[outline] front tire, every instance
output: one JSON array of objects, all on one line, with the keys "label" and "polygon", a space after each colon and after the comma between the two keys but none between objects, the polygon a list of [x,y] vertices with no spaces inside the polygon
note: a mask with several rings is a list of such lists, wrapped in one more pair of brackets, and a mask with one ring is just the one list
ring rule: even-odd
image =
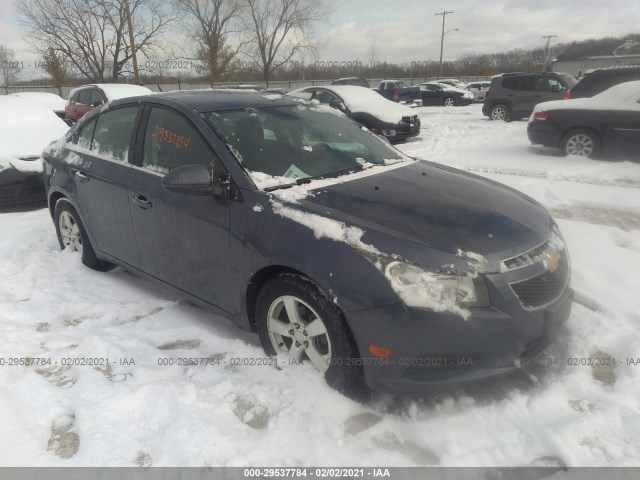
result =
[{"label": "front tire", "polygon": [[291,364],[308,362],[325,375],[325,379],[330,386],[343,393],[354,394],[361,392],[364,384],[357,348],[344,319],[336,304],[307,278],[301,275],[287,273],[278,275],[265,284],[258,295],[256,306],[256,326],[261,343],[266,353],[271,356],[282,354],[287,356]]},{"label": "front tire", "polygon": [[72,204],[67,200],[63,198],[57,201],[54,211],[54,222],[59,243],[62,250],[66,249],[80,253],[83,264],[92,269],[100,271],[107,271],[112,269],[116,266],[111,263],[98,259],[88,237],[85,229],[81,222],[78,214]]},{"label": "front tire", "polygon": [[562,150],[565,155],[574,155],[583,156],[589,158],[597,158],[601,152],[601,142],[599,136],[594,132],[584,129],[579,129],[568,132],[564,137],[562,143]]},{"label": "front tire", "polygon": [[454,97],[446,97],[443,102],[443,105],[446,107],[451,107],[456,106],[456,101]]},{"label": "front tire", "polygon": [[489,118],[492,120],[501,120],[507,122],[511,121],[511,116],[509,110],[507,106],[502,104],[497,104],[491,108]]}]

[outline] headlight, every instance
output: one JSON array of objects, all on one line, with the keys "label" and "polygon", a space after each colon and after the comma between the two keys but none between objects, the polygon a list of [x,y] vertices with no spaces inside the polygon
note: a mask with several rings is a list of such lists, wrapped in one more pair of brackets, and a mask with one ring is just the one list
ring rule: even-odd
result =
[{"label": "headlight", "polygon": [[489,306],[489,298],[485,283],[480,276],[449,275],[427,270],[415,265],[395,260],[387,265],[384,272],[394,290],[408,306],[426,308],[436,311],[446,311],[461,314],[466,320],[470,313],[465,308],[485,306]]}]

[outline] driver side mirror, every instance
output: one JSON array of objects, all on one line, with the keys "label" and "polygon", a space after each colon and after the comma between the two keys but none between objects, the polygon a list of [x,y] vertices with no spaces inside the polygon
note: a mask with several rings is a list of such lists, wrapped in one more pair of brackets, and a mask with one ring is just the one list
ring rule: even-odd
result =
[{"label": "driver side mirror", "polygon": [[228,176],[222,177],[215,177],[211,172],[209,168],[201,164],[189,164],[177,168],[169,172],[162,178],[161,183],[164,188],[174,193],[182,194],[201,195],[210,195],[220,197],[229,198],[230,194],[230,182]]},{"label": "driver side mirror", "polygon": [[336,99],[330,101],[329,106],[332,108],[344,111],[346,110],[346,106],[340,101]]}]

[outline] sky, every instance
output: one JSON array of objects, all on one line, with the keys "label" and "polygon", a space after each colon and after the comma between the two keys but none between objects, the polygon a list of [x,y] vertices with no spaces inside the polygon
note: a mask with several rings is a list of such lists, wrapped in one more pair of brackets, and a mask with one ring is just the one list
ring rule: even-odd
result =
[{"label": "sky", "polygon": [[[418,0],[391,1],[387,0],[325,0],[329,14],[326,20],[316,26],[316,34],[321,38],[324,45],[316,58],[305,59],[305,62],[320,61],[357,61],[368,62],[371,43],[375,41],[378,61],[398,63],[439,59],[442,17],[434,14],[445,10],[454,12],[446,16],[444,51],[444,60],[454,60],[464,54],[501,52],[517,48],[532,48],[545,46],[544,35],[558,35],[551,42],[565,42],[640,32],[640,0],[450,0],[446,1]],[[16,13],[11,0],[0,0],[0,43],[16,50],[16,60],[31,64],[37,59],[29,50],[16,24]]]}]

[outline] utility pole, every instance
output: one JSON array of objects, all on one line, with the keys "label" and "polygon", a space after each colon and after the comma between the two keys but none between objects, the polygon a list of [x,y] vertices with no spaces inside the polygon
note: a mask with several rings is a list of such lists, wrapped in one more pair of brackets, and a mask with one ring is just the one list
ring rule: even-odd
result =
[{"label": "utility pole", "polygon": [[140,85],[139,73],[138,68],[136,50],[134,40],[133,26],[132,21],[131,12],[128,0],[124,0],[126,10],[128,27],[130,43],[132,53],[132,57],[134,72],[134,81],[136,85]]},{"label": "utility pole", "polygon": [[445,25],[446,15],[454,13],[453,11],[444,11],[439,13],[435,13],[436,17],[441,15],[443,19],[442,23],[441,46],[440,52],[439,71],[439,77],[442,76],[442,72],[443,50],[443,46],[445,31]]},{"label": "utility pole", "polygon": [[557,38],[557,36],[555,35],[547,35],[541,37],[547,39],[547,41],[545,53],[543,64],[543,72],[546,72],[549,56],[550,42],[551,38]]}]

